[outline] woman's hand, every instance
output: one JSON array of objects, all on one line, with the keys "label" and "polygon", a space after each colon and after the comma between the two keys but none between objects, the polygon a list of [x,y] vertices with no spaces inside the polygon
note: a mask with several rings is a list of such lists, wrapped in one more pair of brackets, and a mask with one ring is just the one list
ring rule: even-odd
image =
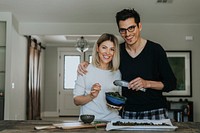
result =
[{"label": "woman's hand", "polygon": [[90,62],[85,61],[81,63],[78,65],[77,73],[80,75],[85,75],[87,72],[86,68],[88,67],[89,63]]},{"label": "woman's hand", "polygon": [[99,83],[95,83],[92,87],[90,94],[90,95],[93,99],[97,97],[99,93],[99,92],[101,89],[101,85]]}]

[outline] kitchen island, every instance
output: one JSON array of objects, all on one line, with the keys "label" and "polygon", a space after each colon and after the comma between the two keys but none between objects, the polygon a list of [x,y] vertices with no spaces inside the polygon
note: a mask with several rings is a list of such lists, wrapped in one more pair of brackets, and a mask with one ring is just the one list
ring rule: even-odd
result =
[{"label": "kitchen island", "polygon": [[[80,133],[85,132],[92,133],[96,132],[97,133],[110,132],[115,133],[119,132],[120,133],[127,133],[131,132],[138,133],[168,133],[165,131],[125,131],[107,131],[106,132],[105,127],[92,128],[78,129],[60,129],[56,128],[40,130],[33,129],[37,126],[50,126],[56,123],[61,123],[64,121],[56,121],[36,120],[28,120],[24,121],[18,120],[4,120],[0,121],[0,133],[40,133],[51,133],[49,132],[56,133],[69,132],[76,133]],[[169,131],[172,133],[200,133],[200,122],[183,122],[177,123],[179,122],[173,122],[173,125],[178,127],[179,128],[174,131]]]}]

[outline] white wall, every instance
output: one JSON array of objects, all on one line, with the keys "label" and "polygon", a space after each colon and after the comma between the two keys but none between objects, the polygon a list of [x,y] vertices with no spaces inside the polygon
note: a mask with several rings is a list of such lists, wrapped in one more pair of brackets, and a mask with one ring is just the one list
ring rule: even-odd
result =
[{"label": "white wall", "polygon": [[57,53],[57,47],[47,47],[45,51],[45,64],[44,62],[45,70],[44,68],[45,75],[44,73],[45,78],[44,95],[44,112],[47,114],[57,113],[57,61],[58,56]]},{"label": "white wall", "polygon": [[[7,12],[2,12],[4,13],[0,13],[0,20],[2,21],[6,21],[6,69],[5,98],[5,100],[4,119],[9,120],[9,119],[13,120],[18,119],[25,119],[25,101],[26,103],[25,94],[25,90],[26,84],[25,86],[26,74],[26,55],[27,53],[26,42],[23,36],[19,35],[16,30],[16,28],[18,25],[17,21],[13,18],[11,13]],[[12,83],[14,83],[14,88],[12,88]]]},{"label": "white wall", "polygon": [[19,26],[19,33],[25,35],[99,35],[105,32],[112,33],[117,33],[118,31],[115,23],[20,23]]},{"label": "white wall", "polygon": [[11,83],[10,85],[11,81],[11,55],[10,57],[11,49],[11,44],[12,40],[11,42],[12,28],[12,18],[11,13],[6,12],[2,12],[2,14],[0,11],[0,19],[1,21],[5,21],[6,23],[6,69],[5,86],[5,98],[4,113],[4,117],[5,119],[9,119],[9,113],[10,101],[10,97],[8,96],[10,93]]},{"label": "white wall", "polygon": [[9,113],[10,111],[9,118],[9,119],[14,120],[22,120],[26,119],[26,92],[27,66],[27,43],[26,38],[25,38],[21,36],[14,30],[13,29],[12,36],[12,43],[11,62],[11,83],[14,83],[14,88],[12,88],[11,87],[9,96],[10,98],[10,108]]}]

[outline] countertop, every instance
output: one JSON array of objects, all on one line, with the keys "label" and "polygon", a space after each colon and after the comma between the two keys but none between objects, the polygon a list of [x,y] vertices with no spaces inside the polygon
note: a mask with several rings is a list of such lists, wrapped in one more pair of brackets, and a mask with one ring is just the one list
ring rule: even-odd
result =
[{"label": "countertop", "polygon": [[[0,133],[33,133],[37,132],[42,133],[47,133],[51,132],[56,133],[66,132],[79,133],[85,132],[94,133],[94,132],[98,133],[109,132],[105,130],[105,127],[92,128],[80,129],[69,129],[65,130],[61,129],[53,129],[37,130],[33,129],[37,126],[50,126],[53,124],[58,123],[58,121],[54,122],[56,121],[37,120],[28,120],[24,121],[14,120],[4,120],[0,121]],[[178,130],[177,128],[176,131],[169,131],[172,133],[200,133],[200,122],[173,122],[174,127],[175,126],[178,126]],[[168,133],[164,131],[142,131],[108,131],[114,133],[120,132],[118,133],[132,133],[130,132],[139,133]],[[62,122],[61,120],[60,123]]]}]

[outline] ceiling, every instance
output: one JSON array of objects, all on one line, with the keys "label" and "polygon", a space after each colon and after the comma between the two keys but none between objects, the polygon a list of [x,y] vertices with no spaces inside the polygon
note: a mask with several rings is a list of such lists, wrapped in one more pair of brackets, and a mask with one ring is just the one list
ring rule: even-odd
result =
[{"label": "ceiling", "polygon": [[[189,24],[187,23],[194,24],[200,24],[200,13],[199,15],[200,10],[199,5],[200,7],[200,0],[0,0],[0,12],[12,12],[14,16],[18,21],[20,23],[115,23],[115,16],[116,12],[124,8],[134,8],[140,13],[142,22],[145,23],[170,23]],[[51,42],[66,41],[65,36],[61,36],[47,35],[41,38],[47,42]],[[157,3],[157,1],[167,1],[164,3]],[[94,36],[93,41],[96,36]]]}]

